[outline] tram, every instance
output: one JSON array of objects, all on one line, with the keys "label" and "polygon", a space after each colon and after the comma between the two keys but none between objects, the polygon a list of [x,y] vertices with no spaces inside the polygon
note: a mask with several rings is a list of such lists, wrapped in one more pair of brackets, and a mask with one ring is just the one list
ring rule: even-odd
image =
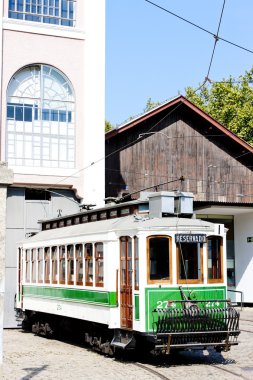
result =
[{"label": "tram", "polygon": [[[199,349],[213,348],[218,351],[229,350],[232,345],[238,344],[239,326],[239,314],[227,299],[226,274],[226,230],[222,224],[217,224],[197,219],[192,213],[192,196],[187,193],[176,197],[173,192],[146,193],[141,199],[120,204],[108,205],[101,209],[84,211],[79,214],[43,221],[41,231],[18,244],[18,285],[16,301],[17,315],[23,320],[22,326],[47,337],[60,335],[63,330],[76,335],[96,349],[107,354],[112,354],[117,350],[139,349],[155,353],[169,353],[174,350]],[[175,213],[175,205],[179,205],[180,210]]]}]

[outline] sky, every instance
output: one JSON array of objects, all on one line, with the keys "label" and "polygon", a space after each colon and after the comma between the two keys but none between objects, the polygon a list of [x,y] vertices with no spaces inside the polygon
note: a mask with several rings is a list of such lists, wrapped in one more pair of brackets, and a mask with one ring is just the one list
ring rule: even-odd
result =
[{"label": "sky", "polygon": [[[203,82],[207,74],[215,41],[213,36],[179,19],[144,0],[106,0],[106,119],[114,126],[121,124],[129,118],[142,113],[149,98],[156,102],[163,102],[180,94],[185,95],[185,88],[189,86],[196,88]],[[236,44],[253,51],[253,0],[226,0],[219,30],[219,36]],[[152,0],[152,2],[190,21],[215,34],[217,33],[224,0]],[[231,76],[235,78],[243,74],[253,66],[253,54],[223,41],[219,40],[216,45],[209,76],[212,81],[219,81]]]}]

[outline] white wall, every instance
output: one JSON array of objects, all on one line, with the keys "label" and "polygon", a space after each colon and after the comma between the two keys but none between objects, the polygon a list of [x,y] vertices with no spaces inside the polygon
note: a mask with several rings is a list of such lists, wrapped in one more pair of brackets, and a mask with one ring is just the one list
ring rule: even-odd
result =
[{"label": "white wall", "polygon": [[[253,303],[253,243],[247,243],[247,237],[253,237],[253,212],[250,213],[235,215],[234,220],[235,242],[235,250],[236,286],[236,290],[243,291],[244,295],[244,302],[249,303]],[[239,299],[237,297],[237,302]]]},{"label": "white wall", "polygon": [[[15,73],[23,67],[34,63],[52,65],[65,74],[73,85],[76,101],[76,125],[76,167],[72,169],[51,169],[27,167],[12,167],[14,174],[14,183],[25,184],[42,184],[53,185],[58,183],[67,188],[73,187],[78,197],[83,198],[83,203],[94,203],[101,206],[105,195],[104,160],[105,84],[105,0],[77,0],[77,19],[75,28],[45,24],[20,20],[8,19],[8,1],[4,0],[5,10],[0,36],[3,28],[3,58],[2,77],[2,83],[1,148],[1,159],[5,161],[6,93],[9,81]],[[93,165],[89,164],[100,161]]]}]

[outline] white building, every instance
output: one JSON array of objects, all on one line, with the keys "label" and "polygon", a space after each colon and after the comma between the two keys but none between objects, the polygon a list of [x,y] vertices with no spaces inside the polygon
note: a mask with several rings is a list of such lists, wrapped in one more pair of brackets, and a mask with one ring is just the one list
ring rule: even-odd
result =
[{"label": "white building", "polygon": [[78,211],[78,203],[102,205],[104,197],[104,96],[105,74],[105,0],[2,0],[0,7],[0,39],[1,129],[1,160],[6,161],[14,173],[14,184],[8,189],[7,209],[6,300],[5,327],[15,326],[15,320],[13,312],[16,276],[16,242],[29,233],[39,229],[38,219]]}]

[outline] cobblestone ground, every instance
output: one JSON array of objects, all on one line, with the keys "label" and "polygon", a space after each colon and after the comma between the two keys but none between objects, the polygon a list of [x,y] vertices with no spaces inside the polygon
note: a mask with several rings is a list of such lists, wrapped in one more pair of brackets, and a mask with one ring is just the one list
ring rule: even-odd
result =
[{"label": "cobblestone ground", "polygon": [[203,379],[207,378],[214,379],[253,379],[253,309],[245,308],[241,313],[241,320],[240,327],[242,331],[239,338],[240,344],[226,353],[219,354],[212,350],[201,352],[184,352],[171,356],[167,356],[155,361],[150,359],[146,361],[130,360],[118,360],[104,356],[85,348],[54,340],[48,340],[20,330],[4,330],[4,353],[3,380],[26,380],[30,379],[39,380],[47,380],[51,379],[70,380],[81,379],[93,380],[122,379],[133,380],[140,379],[144,380],[159,379],[167,380],[182,379]]}]

